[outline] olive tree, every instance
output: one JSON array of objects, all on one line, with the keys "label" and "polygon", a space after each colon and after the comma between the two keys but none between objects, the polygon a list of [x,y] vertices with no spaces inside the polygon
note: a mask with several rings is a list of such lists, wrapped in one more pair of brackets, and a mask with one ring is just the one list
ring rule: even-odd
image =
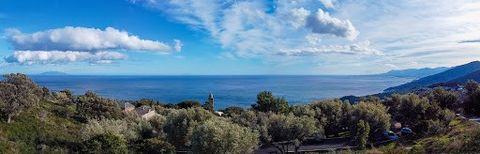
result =
[{"label": "olive tree", "polygon": [[350,104],[349,103],[345,103],[339,100],[328,100],[330,101],[325,101],[315,102],[311,105],[312,107],[315,111],[315,117],[319,122],[322,126],[324,126],[326,136],[327,135],[334,135],[338,136],[338,134],[344,131],[347,131],[349,127],[348,127],[351,109],[352,108]]},{"label": "olive tree", "polygon": [[355,134],[357,129],[356,127],[360,120],[367,122],[370,128],[369,137],[371,139],[373,139],[382,135],[384,131],[389,130],[390,126],[391,115],[387,113],[387,109],[383,104],[376,102],[361,102],[356,105],[353,106],[353,109],[351,115],[352,116],[351,123],[351,127],[352,125],[351,131],[354,136],[358,136],[360,134]]},{"label": "olive tree", "polygon": [[106,133],[104,134],[99,134],[89,139],[82,142],[82,153],[107,153],[124,154],[128,153],[127,144],[126,146],[126,141],[121,137],[111,133]]},{"label": "olive tree", "polygon": [[192,108],[188,109],[180,109],[173,111],[167,115],[165,125],[164,123],[163,129],[167,135],[167,140],[178,149],[183,149],[188,148],[191,144],[191,137],[193,129],[196,126],[201,124],[212,117],[213,115],[212,113],[207,111],[202,108]]},{"label": "olive tree", "polygon": [[237,124],[234,124],[219,118],[213,118],[198,126],[193,129],[192,138],[192,150],[194,153],[205,154],[228,154],[247,153],[251,153],[257,148],[258,142],[258,133],[253,131],[249,128],[243,127]]},{"label": "olive tree", "polygon": [[42,96],[43,95],[41,89],[30,79],[26,75],[22,74],[9,74],[4,76],[4,80],[0,81],[0,114],[6,119],[7,123],[10,123],[13,117],[19,114],[23,111],[33,106],[38,103]]},{"label": "olive tree", "polygon": [[318,125],[313,117],[304,116],[300,117],[295,116],[292,114],[285,115],[281,114],[270,114],[268,122],[268,134],[271,138],[271,144],[272,144],[279,149],[282,154],[288,150],[285,145],[289,145],[293,143],[295,147],[295,150],[299,150],[298,149],[305,138],[312,135],[323,135],[323,128]]},{"label": "olive tree", "polygon": [[91,119],[102,119],[106,118],[108,119],[112,118],[114,119],[118,119],[122,118],[123,114],[119,106],[118,102],[117,102],[113,100],[103,98],[98,96],[94,93],[90,91],[87,91],[84,96],[79,96],[76,100],[75,102],[77,106],[76,110],[78,115],[82,120]]}]

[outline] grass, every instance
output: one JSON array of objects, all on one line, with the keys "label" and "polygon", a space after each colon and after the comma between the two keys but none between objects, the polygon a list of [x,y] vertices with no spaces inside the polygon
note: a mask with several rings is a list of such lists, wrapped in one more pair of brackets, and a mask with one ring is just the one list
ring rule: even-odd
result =
[{"label": "grass", "polygon": [[[64,151],[68,149],[74,149],[78,142],[78,133],[80,129],[80,123],[69,117],[59,113],[59,111],[66,110],[66,112],[70,112],[71,105],[59,104],[49,101],[41,101],[39,105],[31,109],[21,113],[20,115],[15,118],[13,122],[8,124],[4,121],[0,121],[0,153],[37,153],[37,147],[41,147],[46,151]],[[38,145],[45,145],[43,146],[36,146]]]}]

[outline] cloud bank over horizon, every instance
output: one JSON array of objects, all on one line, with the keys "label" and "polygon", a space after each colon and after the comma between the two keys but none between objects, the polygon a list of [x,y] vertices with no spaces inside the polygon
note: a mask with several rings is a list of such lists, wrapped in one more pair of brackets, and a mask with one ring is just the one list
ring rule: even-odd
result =
[{"label": "cloud bank over horizon", "polygon": [[175,39],[171,45],[159,41],[140,39],[138,36],[132,35],[125,31],[121,31],[111,27],[108,27],[103,30],[95,28],[77,27],[73,27],[67,26],[67,27],[35,32],[30,34],[22,33],[20,30],[11,28],[6,30],[6,35],[8,42],[12,45],[15,50],[13,54],[5,58],[6,63],[31,64],[57,64],[75,62],[85,62],[99,64],[104,64],[111,63],[118,60],[123,60],[127,58],[127,55],[116,51],[139,51],[164,53],[175,52],[180,52],[182,45],[181,41]]}]

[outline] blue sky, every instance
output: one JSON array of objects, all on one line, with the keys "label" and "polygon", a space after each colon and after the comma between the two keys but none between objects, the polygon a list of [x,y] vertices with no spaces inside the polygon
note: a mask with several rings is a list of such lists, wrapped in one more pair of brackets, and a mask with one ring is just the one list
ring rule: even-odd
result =
[{"label": "blue sky", "polygon": [[383,1],[369,0],[364,1],[346,0],[174,0],[86,0],[73,1],[52,0],[0,0],[0,73],[19,72],[33,74],[48,71],[61,71],[73,74],[181,75],[194,74],[371,74],[396,69],[447,66],[452,66],[480,59],[480,2],[472,0],[447,1],[387,0]]}]

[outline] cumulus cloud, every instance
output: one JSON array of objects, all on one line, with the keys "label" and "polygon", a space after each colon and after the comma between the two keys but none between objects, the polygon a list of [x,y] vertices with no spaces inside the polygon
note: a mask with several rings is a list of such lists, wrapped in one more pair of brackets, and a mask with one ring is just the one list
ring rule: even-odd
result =
[{"label": "cumulus cloud", "polygon": [[183,45],[180,40],[174,40],[172,45],[167,44],[159,41],[142,39],[125,31],[123,31],[110,27],[105,28],[104,30],[95,28],[75,27],[66,27],[62,28],[52,29],[30,33],[24,33],[17,29],[6,29],[7,39],[15,50],[13,54],[3,59],[8,63],[29,64],[57,64],[75,62],[84,62],[100,64],[108,64],[118,60],[122,60],[128,58],[125,54],[118,52],[114,52],[115,50],[126,51],[145,51],[167,53],[173,51],[180,52]]},{"label": "cumulus cloud", "polygon": [[125,31],[121,31],[111,27],[108,27],[103,30],[95,28],[75,27],[63,27],[65,28],[52,29],[44,31],[35,32],[30,34],[23,33],[17,29],[7,29],[7,38],[16,50],[41,50],[45,51],[54,50],[67,51],[65,50],[76,51],[87,51],[110,50],[141,50],[146,51],[167,52],[171,50],[171,47],[167,44],[158,41],[141,39],[138,36],[132,35]]},{"label": "cumulus cloud", "polygon": [[323,42],[316,45],[327,45],[321,43],[328,43],[333,45],[350,43],[349,41],[355,39],[358,34],[358,32],[350,21],[337,18],[324,11],[317,9],[322,7],[327,8],[333,8],[335,0],[304,0],[300,1],[280,0],[271,2],[244,0],[184,0],[180,1],[176,0],[130,0],[130,2],[158,10],[167,17],[177,22],[189,25],[194,29],[207,32],[215,40],[226,50],[235,52],[235,55],[242,57],[251,57],[271,55],[285,48],[303,48],[306,46],[312,46],[306,36],[314,34],[320,35],[319,39],[323,39],[336,40],[336,42]]},{"label": "cumulus cloud", "polygon": [[103,64],[111,63],[116,60],[122,60],[127,58],[127,56],[123,54],[118,52],[102,51],[93,53],[89,52],[69,51],[31,51],[28,50],[24,51],[15,51],[12,55],[5,58],[6,63],[15,63],[31,65],[32,64],[57,64],[75,62],[85,62]]},{"label": "cumulus cloud", "polygon": [[323,10],[319,9],[315,14],[310,15],[307,19],[306,26],[312,30],[312,32],[322,34],[331,34],[336,36],[348,38],[348,39],[352,40],[356,38],[359,32],[358,32],[349,20],[341,20],[330,16],[329,13],[323,11]]}]

